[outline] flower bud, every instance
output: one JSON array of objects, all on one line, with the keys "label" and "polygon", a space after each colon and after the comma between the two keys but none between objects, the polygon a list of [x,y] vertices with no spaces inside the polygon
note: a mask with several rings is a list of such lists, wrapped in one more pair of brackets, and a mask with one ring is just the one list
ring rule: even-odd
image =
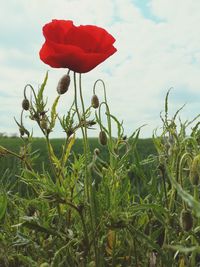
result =
[{"label": "flower bud", "polygon": [[183,230],[186,231],[190,231],[192,229],[193,225],[193,218],[191,212],[192,211],[187,210],[183,210],[181,211],[180,220],[180,224]]},{"label": "flower bud", "polygon": [[66,93],[69,87],[70,83],[70,76],[67,74],[63,76],[59,81],[57,86],[57,90],[58,94],[62,94]]},{"label": "flower bud", "polygon": [[195,156],[192,162],[192,164],[190,170],[190,175],[189,175],[191,183],[194,185],[198,185],[200,180],[200,153],[199,155]]},{"label": "flower bud", "polygon": [[20,135],[23,136],[24,136],[25,132],[23,128],[19,128]]},{"label": "flower bud", "polygon": [[93,95],[91,100],[91,104],[93,108],[97,109],[99,106],[99,100],[97,96],[98,95]]},{"label": "flower bud", "polygon": [[127,140],[127,136],[125,134],[122,138],[122,140],[125,140],[123,141]]},{"label": "flower bud", "polygon": [[30,101],[26,98],[24,99],[23,99],[22,103],[22,107],[24,110],[28,110],[30,105],[29,102]]},{"label": "flower bud", "polygon": [[101,130],[103,131],[100,131],[99,136],[99,143],[104,146],[107,144],[107,136],[105,132],[106,131]]}]

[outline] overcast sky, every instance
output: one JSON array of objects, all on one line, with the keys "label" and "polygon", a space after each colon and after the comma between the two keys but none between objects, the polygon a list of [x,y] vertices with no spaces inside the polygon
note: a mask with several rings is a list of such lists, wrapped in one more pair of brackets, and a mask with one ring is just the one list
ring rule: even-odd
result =
[{"label": "overcast sky", "polygon": [[[104,80],[106,84],[111,113],[124,121],[125,133],[129,134],[141,125],[146,124],[141,133],[141,137],[151,137],[153,130],[161,125],[159,114],[164,108],[164,98],[169,88],[173,87],[170,96],[170,106],[171,114],[186,102],[187,104],[181,114],[182,120],[190,120],[199,114],[200,90],[200,0],[90,0],[10,0],[12,1],[1,1],[0,21],[0,132],[14,133],[18,132],[13,117],[19,118],[21,110],[21,103],[25,84],[30,83],[36,88],[41,84],[46,71],[49,70],[49,78],[46,90],[46,94],[51,104],[56,95],[56,85],[60,77],[65,73],[65,69],[53,69],[41,62],[38,53],[44,41],[42,30],[42,26],[53,19],[68,19],[73,20],[75,25],[81,25],[93,24],[104,28],[116,38],[115,47],[119,50],[103,63],[90,72],[83,75],[83,87],[85,100],[88,104],[92,95],[92,89],[94,81],[100,78]],[[65,114],[72,101],[73,92],[69,90],[68,94],[63,96],[58,109],[61,114]],[[40,131],[25,119],[25,124],[34,129],[34,135],[39,137]],[[63,136],[58,128],[54,136]],[[98,94],[102,96],[101,88],[97,88]],[[92,134],[98,134],[93,131]]]}]

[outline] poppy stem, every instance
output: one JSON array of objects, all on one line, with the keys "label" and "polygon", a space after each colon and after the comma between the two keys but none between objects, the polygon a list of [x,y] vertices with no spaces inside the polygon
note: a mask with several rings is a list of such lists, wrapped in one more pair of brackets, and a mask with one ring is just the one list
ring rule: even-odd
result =
[{"label": "poppy stem", "polygon": [[[77,91],[76,74],[74,71],[74,90],[75,94],[74,97],[75,107],[78,118],[80,125],[83,125],[82,124],[82,119],[78,108]],[[86,166],[87,164],[87,153],[86,153],[87,151],[85,139],[86,138],[85,136],[85,132],[83,127],[81,126],[81,129],[83,138],[84,151],[86,162]],[[87,175],[85,178],[85,186],[86,184],[85,189],[87,191],[85,191],[88,202],[89,200],[89,190]]]},{"label": "poppy stem", "polygon": [[[85,111],[83,98],[82,94],[81,79],[81,75],[79,78],[80,95],[83,113],[83,119],[82,116],[81,116],[78,108],[77,91],[76,74],[74,71],[74,90],[75,94],[74,95],[74,99],[75,107],[79,122],[81,126],[81,130],[82,132],[84,149],[85,163],[85,169],[84,186],[84,190],[86,199],[89,206],[90,219],[91,219],[92,232],[94,232],[93,222],[92,207],[92,203],[90,195],[92,185],[91,182],[91,176],[88,169],[88,154],[89,152],[87,140],[87,133],[86,124]],[[90,250],[89,245],[88,243],[87,245],[87,249]]]},{"label": "poppy stem", "polygon": [[94,241],[95,255],[97,260],[97,248],[95,235],[95,231],[94,229],[97,224],[96,220],[95,207],[94,208],[95,202],[95,196],[92,185],[92,180],[91,173],[89,167],[90,148],[89,148],[87,132],[86,113],[85,109],[83,96],[82,91],[82,85],[81,78],[81,74],[79,74],[79,90],[81,103],[82,107],[83,119],[84,123],[83,124],[83,129],[84,133],[83,138],[84,145],[85,163],[85,179],[86,185],[85,183],[87,193],[87,197],[90,209],[89,207],[89,209],[91,220],[92,233],[93,233]]}]

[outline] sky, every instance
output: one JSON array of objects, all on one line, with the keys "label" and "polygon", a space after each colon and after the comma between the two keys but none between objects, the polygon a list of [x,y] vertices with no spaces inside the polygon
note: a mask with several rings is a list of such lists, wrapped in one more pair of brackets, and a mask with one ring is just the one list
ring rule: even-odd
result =
[{"label": "sky", "polygon": [[[20,118],[23,89],[28,82],[37,89],[42,82],[47,70],[50,72],[45,94],[48,98],[50,108],[57,94],[56,89],[57,83],[61,76],[66,73],[66,69],[53,69],[43,63],[39,57],[39,51],[44,41],[42,33],[42,26],[54,19],[73,20],[75,25],[96,25],[105,29],[116,38],[115,46],[118,51],[111,57],[91,71],[83,75],[83,87],[85,103],[89,106],[92,95],[93,84],[98,79],[103,79],[106,85],[107,95],[111,113],[124,123],[125,134],[129,135],[139,127],[145,124],[141,131],[141,137],[151,137],[154,130],[161,127],[160,113],[164,108],[164,99],[167,92],[171,87],[169,106],[169,114],[173,115],[177,109],[186,104],[180,115],[183,121],[191,120],[199,114],[200,88],[200,0],[193,0],[96,0],[14,0],[10,1],[2,1],[0,13],[0,133],[14,134],[19,132],[13,117]],[[57,108],[60,115],[65,115],[73,100],[73,87],[62,98]],[[37,126],[26,117],[23,124],[34,131],[34,136],[42,136]],[[62,137],[62,130],[57,126],[52,137]],[[97,90],[98,97],[103,100],[103,93],[100,84]],[[98,130],[89,132],[91,136],[97,135]],[[113,132],[117,129],[113,125]]]}]

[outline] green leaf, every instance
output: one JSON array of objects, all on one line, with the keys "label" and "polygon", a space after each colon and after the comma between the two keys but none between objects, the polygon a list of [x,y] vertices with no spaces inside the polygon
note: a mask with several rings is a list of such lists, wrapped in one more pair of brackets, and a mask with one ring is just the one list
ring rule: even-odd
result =
[{"label": "green leaf", "polygon": [[165,123],[168,123],[168,106],[169,94],[171,90],[171,88],[170,88],[167,93],[166,95],[165,102]]},{"label": "green leaf", "polygon": [[140,211],[149,210],[151,209],[164,214],[167,214],[167,210],[161,206],[156,204],[140,204],[136,205],[135,204],[132,208],[131,206],[131,211],[134,212]]},{"label": "green leaf", "polygon": [[39,102],[41,101],[43,96],[43,92],[45,88],[48,78],[48,72],[47,70],[45,77],[45,78],[38,92],[37,98]]},{"label": "green leaf", "polygon": [[8,203],[7,199],[7,196],[5,192],[0,192],[0,220],[3,218],[6,212],[7,206],[7,201]]},{"label": "green leaf", "polygon": [[52,267],[56,267],[60,265],[59,264],[61,260],[65,255],[65,257],[67,256],[69,257],[70,256],[68,252],[68,249],[70,245],[74,242],[74,240],[70,240],[67,244],[62,247],[55,252],[51,265]]},{"label": "green leaf", "polygon": [[60,97],[61,96],[57,96],[57,97],[54,102],[51,109],[51,115],[50,130],[52,130],[54,128],[57,116],[56,109],[58,102],[58,101]]},{"label": "green leaf", "polygon": [[118,135],[119,139],[121,136],[121,132],[123,128],[122,129],[123,122],[120,123],[117,118],[113,115],[106,113],[107,116],[109,116],[116,122],[118,131]]},{"label": "green leaf", "polygon": [[184,190],[178,182],[174,179],[172,175],[170,175],[169,169],[168,171],[168,175],[171,182],[174,187],[177,191],[177,192],[179,195],[188,205],[189,206],[194,210],[196,216],[199,217],[200,217],[200,203],[196,200],[195,199],[195,198]]},{"label": "green leaf", "polygon": [[136,236],[139,240],[143,240],[146,244],[153,249],[154,249],[161,255],[163,254],[161,249],[160,249],[159,245],[155,243],[155,242],[151,240],[151,238],[146,235],[139,230],[134,227],[130,225],[129,226],[128,228],[129,230],[133,235],[134,236]]},{"label": "green leaf", "polygon": [[63,160],[64,164],[65,164],[68,159],[69,156],[73,145],[74,145],[75,139],[75,134],[70,140],[69,144],[68,145],[65,153],[64,156]]},{"label": "green leaf", "polygon": [[56,156],[53,149],[52,145],[50,143],[48,144],[49,148],[49,151],[51,159],[54,165],[58,168],[62,167],[61,166],[61,164],[59,160]]},{"label": "green leaf", "polygon": [[26,221],[16,226],[20,226],[25,227],[29,229],[34,230],[38,232],[40,232],[50,234],[56,236],[54,235],[59,236],[61,235],[55,230],[51,229],[50,229],[41,225],[40,225],[36,222],[32,220],[33,221]]},{"label": "green leaf", "polygon": [[187,253],[196,252],[200,252],[200,246],[185,247],[180,245],[165,245],[164,248],[173,250],[178,251],[182,253],[189,254]]},{"label": "green leaf", "polygon": [[15,253],[17,254],[13,254],[13,256],[20,260],[20,264],[21,262],[20,266],[23,262],[23,264],[27,264],[22,266],[29,266],[36,267],[39,265],[29,256],[25,256],[20,253]]}]

